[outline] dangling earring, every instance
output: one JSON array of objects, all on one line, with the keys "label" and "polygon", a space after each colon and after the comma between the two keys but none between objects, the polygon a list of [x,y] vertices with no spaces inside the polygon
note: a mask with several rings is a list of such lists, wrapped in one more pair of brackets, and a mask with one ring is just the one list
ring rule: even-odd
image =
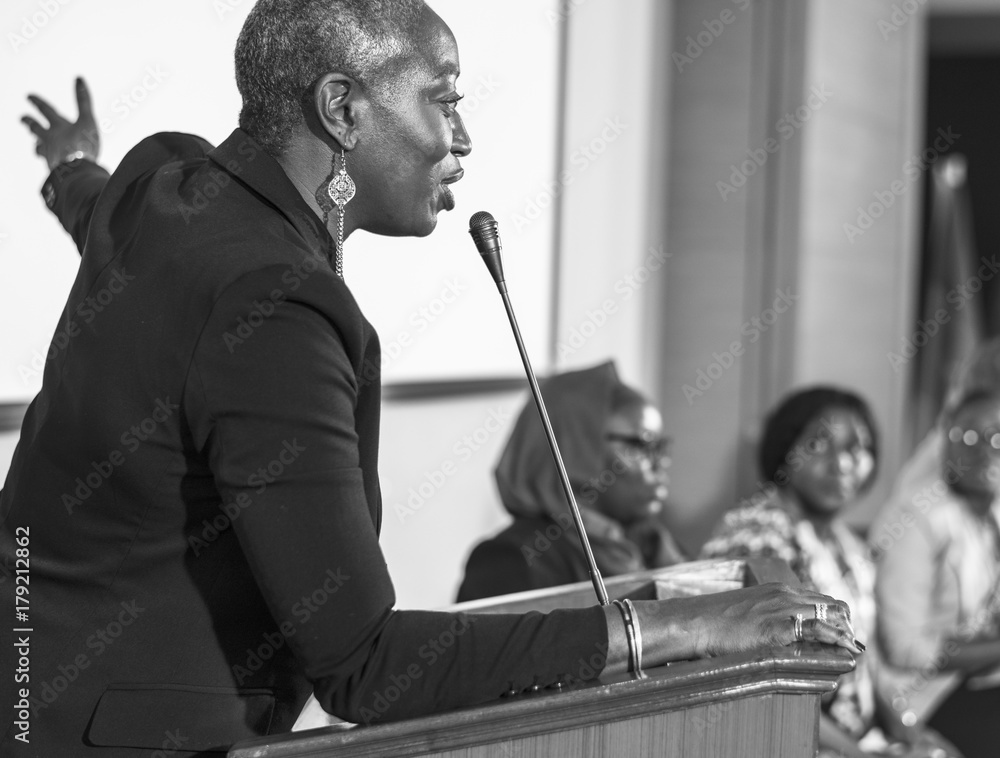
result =
[{"label": "dangling earring", "polygon": [[[335,272],[343,279],[344,209],[346,205],[356,194],[356,187],[354,181],[347,172],[346,165],[346,154],[342,147],[341,152],[341,167],[328,186],[328,194],[338,209],[338,231],[335,254]],[[334,165],[336,160],[334,155]]]}]

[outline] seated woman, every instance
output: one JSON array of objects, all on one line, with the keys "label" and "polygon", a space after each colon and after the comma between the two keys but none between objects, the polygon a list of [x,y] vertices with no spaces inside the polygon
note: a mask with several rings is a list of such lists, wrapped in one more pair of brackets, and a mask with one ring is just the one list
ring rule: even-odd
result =
[{"label": "seated woman", "polygon": [[[621,382],[612,361],[588,369],[560,374],[543,383],[542,393],[599,569],[606,576],[678,563],[685,558],[658,517],[667,497],[668,442],[659,411],[644,396]],[[588,580],[589,570],[534,403],[530,401],[522,410],[494,473],[503,505],[515,520],[506,530],[478,545],[471,554],[457,599],[461,601]]]},{"label": "seated woman", "polygon": [[934,440],[922,448],[938,450],[936,469],[930,471],[919,460],[906,467],[889,503],[873,525],[871,535],[879,558],[877,586],[879,636],[885,658],[886,693],[899,717],[906,724],[927,723],[956,744],[968,758],[997,755],[1000,726],[995,717],[1000,707],[1000,570],[1000,533],[998,527],[1000,484],[1000,340],[994,340],[978,348],[947,398]]},{"label": "seated woman", "polygon": [[[728,512],[700,553],[703,558],[766,556],[785,559],[803,584],[820,592],[848,599],[856,629],[863,639],[873,639],[876,620],[874,595],[875,573],[865,544],[842,520],[843,511],[863,495],[875,480],[878,457],[877,429],[867,404],[855,394],[831,387],[814,387],[792,393],[767,417],[758,452],[759,469],[770,485],[749,504]],[[870,732],[878,722],[875,680],[878,658],[875,650],[869,649],[852,673],[843,677],[835,694],[824,704],[820,731],[821,755],[854,756],[870,755],[863,746],[886,746],[878,730]],[[891,733],[912,743],[907,755],[923,755],[940,748],[937,736],[907,733],[898,728]]]}]

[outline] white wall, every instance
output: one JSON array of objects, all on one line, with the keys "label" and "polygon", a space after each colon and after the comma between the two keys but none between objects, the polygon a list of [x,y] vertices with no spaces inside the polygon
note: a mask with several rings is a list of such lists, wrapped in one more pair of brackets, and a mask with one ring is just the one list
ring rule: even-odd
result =
[{"label": "white wall", "polygon": [[566,131],[563,155],[574,180],[566,186],[561,244],[556,360],[560,369],[578,368],[615,356],[623,379],[650,392],[654,380],[650,338],[657,333],[650,304],[659,297],[672,260],[658,218],[663,206],[665,157],[668,140],[668,75],[663,58],[670,33],[669,4],[652,0],[591,0],[571,3]]}]

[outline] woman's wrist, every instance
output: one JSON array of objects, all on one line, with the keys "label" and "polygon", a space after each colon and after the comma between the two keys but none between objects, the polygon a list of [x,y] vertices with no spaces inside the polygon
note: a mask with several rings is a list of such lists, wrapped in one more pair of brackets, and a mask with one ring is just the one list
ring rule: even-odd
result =
[{"label": "woman's wrist", "polygon": [[707,631],[705,627],[703,614],[693,613],[685,605],[686,597],[668,600],[654,601],[632,601],[643,636],[643,661],[646,668],[654,667],[671,661],[695,659],[709,655]]},{"label": "woman's wrist", "polygon": [[97,156],[94,152],[81,149],[77,149],[58,156],[48,163],[50,170],[54,170],[59,167],[73,162],[79,160],[88,160],[97,163]]},{"label": "woman's wrist", "polygon": [[[684,599],[658,601],[632,601],[636,624],[641,629],[643,650],[642,655],[642,667],[648,669],[671,661],[692,659],[704,656],[702,640],[707,636],[700,633],[702,625],[700,615],[688,613],[683,607],[677,607]],[[608,657],[604,672],[611,674],[625,673],[629,671],[629,644],[625,621],[617,606],[610,603],[605,609],[605,616],[608,628]]]},{"label": "woman's wrist", "polygon": [[603,607],[607,626],[608,640],[608,647],[607,658],[603,673],[613,675],[624,673],[628,671],[629,655],[627,637],[623,620],[618,608],[614,605],[610,604]]}]

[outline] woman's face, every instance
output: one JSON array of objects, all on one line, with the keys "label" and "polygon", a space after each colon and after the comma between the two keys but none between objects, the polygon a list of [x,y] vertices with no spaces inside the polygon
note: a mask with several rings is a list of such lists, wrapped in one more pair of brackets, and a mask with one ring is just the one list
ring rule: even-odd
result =
[{"label": "woman's face", "polygon": [[957,491],[994,497],[1000,494],[1000,399],[984,398],[963,405],[955,414],[947,431],[946,458],[947,476],[955,480],[952,485]]},{"label": "woman's face", "polygon": [[808,425],[786,457],[786,465],[777,478],[786,478],[787,482],[777,481],[779,485],[786,485],[795,493],[803,507],[810,512],[831,517],[856,499],[872,474],[875,464],[871,431],[861,416],[855,411],[843,409],[829,409]]},{"label": "woman's face", "polygon": [[637,401],[615,411],[606,424],[606,468],[600,479],[601,485],[594,507],[605,515],[625,524],[653,515],[661,511],[668,494],[669,439],[664,436],[662,415],[651,403]]},{"label": "woman's face", "polygon": [[391,80],[369,97],[363,127],[358,132],[358,145],[349,158],[348,170],[355,174],[358,195],[348,210],[359,214],[360,226],[373,233],[395,236],[425,236],[435,229],[438,212],[453,209],[455,204],[450,185],[463,175],[459,160],[471,152],[471,142],[456,107],[459,96],[456,89],[459,66],[458,49],[452,33],[438,16],[427,8],[418,27],[412,32],[418,53],[388,76]]}]

